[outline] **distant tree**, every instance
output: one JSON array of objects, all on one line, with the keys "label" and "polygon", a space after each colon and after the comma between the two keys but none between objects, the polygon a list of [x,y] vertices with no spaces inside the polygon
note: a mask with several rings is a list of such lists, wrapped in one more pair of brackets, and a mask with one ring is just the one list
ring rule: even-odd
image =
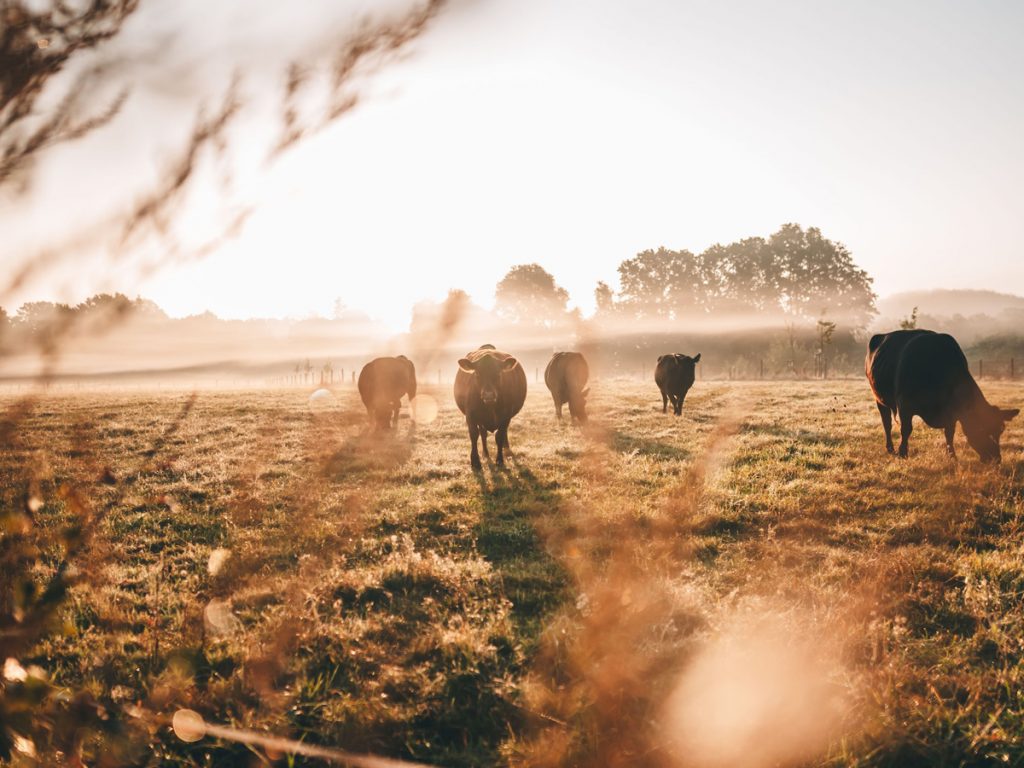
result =
[{"label": "distant tree", "polygon": [[621,287],[618,307],[633,317],[677,318],[689,314],[701,313],[706,307],[707,294],[703,272],[699,258],[689,251],[671,251],[661,247],[657,251],[647,250],[624,262],[618,268]]},{"label": "distant tree", "polygon": [[515,265],[498,284],[495,295],[495,310],[499,316],[518,324],[551,327],[566,318],[569,295],[565,289],[557,285],[553,276],[537,264]]},{"label": "distant tree", "polygon": [[598,314],[608,314],[614,311],[615,305],[614,293],[609,285],[603,281],[599,281],[594,292],[595,298],[596,310]]},{"label": "distant tree", "polygon": [[795,224],[786,224],[770,238],[771,270],[766,280],[776,286],[782,308],[790,314],[811,319],[821,307],[825,307],[832,316],[843,319],[858,327],[865,325],[876,313],[875,303],[876,297],[872,289],[873,278],[855,264],[849,251],[842,245],[824,238],[819,229],[811,227],[806,230]]},{"label": "distant tree", "polygon": [[34,338],[53,331],[58,324],[66,321],[73,312],[72,308],[66,304],[43,301],[25,303],[18,309],[13,322],[20,332]]},{"label": "distant tree", "polygon": [[766,241],[758,236],[726,245],[715,244],[700,254],[701,270],[706,293],[705,304],[709,312],[739,313],[757,311],[778,311],[780,307],[778,285],[774,278],[773,255]]},{"label": "distant tree", "polygon": [[137,297],[133,302],[133,311],[136,316],[146,319],[153,320],[164,320],[168,318],[167,314],[161,307],[151,300]]},{"label": "distant tree", "polygon": [[833,336],[836,329],[836,323],[822,318],[817,321],[816,326],[818,337],[818,348],[817,355],[819,363],[819,371],[822,378],[827,378],[828,372],[828,350],[832,343]]},{"label": "distant tree", "polygon": [[918,322],[918,307],[914,306],[911,313],[908,317],[902,319],[900,322],[900,328],[903,330],[913,330],[917,328]]},{"label": "distant tree", "polygon": [[79,312],[112,314],[116,315],[125,314],[132,311],[135,306],[134,302],[122,293],[109,294],[104,293],[92,296],[76,306],[75,310]]}]

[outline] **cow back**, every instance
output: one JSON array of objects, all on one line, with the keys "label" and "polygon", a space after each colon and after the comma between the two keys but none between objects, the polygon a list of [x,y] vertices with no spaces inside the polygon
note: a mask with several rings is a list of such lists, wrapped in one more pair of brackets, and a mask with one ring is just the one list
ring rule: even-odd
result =
[{"label": "cow back", "polygon": [[564,400],[568,400],[570,393],[577,394],[585,387],[589,377],[589,367],[583,355],[578,352],[556,352],[545,368],[545,383],[553,395],[560,397]]},{"label": "cow back", "polygon": [[367,408],[372,408],[378,405],[399,400],[406,395],[411,399],[415,397],[416,389],[415,370],[412,362],[403,356],[376,358],[365,365],[360,372],[357,384],[361,399]]}]

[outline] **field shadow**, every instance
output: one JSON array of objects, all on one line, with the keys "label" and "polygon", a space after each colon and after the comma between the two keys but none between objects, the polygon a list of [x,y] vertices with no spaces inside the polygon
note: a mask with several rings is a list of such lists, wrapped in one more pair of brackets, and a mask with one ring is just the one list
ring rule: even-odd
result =
[{"label": "field shadow", "polygon": [[335,451],[327,456],[322,463],[322,473],[329,478],[373,470],[391,470],[403,465],[411,458],[416,439],[415,428],[374,431],[367,426],[358,434],[349,438]]},{"label": "field shadow", "polygon": [[832,447],[836,447],[842,444],[843,440],[838,436],[817,430],[812,430],[800,427],[787,427],[777,424],[744,423],[740,433],[765,435],[799,443],[813,443]]},{"label": "field shadow", "polygon": [[476,535],[478,550],[492,565],[512,606],[512,616],[518,631],[532,643],[537,640],[546,620],[571,596],[568,572],[547,551],[536,523],[545,516],[557,513],[562,504],[556,482],[542,482],[522,460],[513,457],[510,465],[503,468],[486,463],[483,471],[476,473],[482,504],[482,512]]},{"label": "field shadow", "polygon": [[682,460],[688,460],[692,455],[690,450],[656,440],[627,433],[612,429],[608,429],[603,436],[609,446],[617,453],[646,455],[661,459]]}]

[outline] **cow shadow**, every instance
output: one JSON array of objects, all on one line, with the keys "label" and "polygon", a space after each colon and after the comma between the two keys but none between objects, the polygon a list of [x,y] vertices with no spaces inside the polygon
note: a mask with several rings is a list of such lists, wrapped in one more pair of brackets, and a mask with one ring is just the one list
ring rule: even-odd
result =
[{"label": "cow shadow", "polygon": [[512,618],[519,632],[532,641],[537,638],[549,616],[571,596],[569,574],[548,552],[539,529],[545,516],[556,514],[562,504],[556,482],[544,482],[535,475],[521,458],[506,456],[507,465],[503,468],[486,462],[482,471],[475,473],[479,484],[482,507],[480,521],[475,532],[478,550],[491,564],[512,607]]},{"label": "cow shadow", "polygon": [[330,478],[356,473],[377,470],[392,470],[408,462],[412,455],[417,438],[414,425],[410,423],[408,430],[401,425],[389,430],[376,430],[369,426],[364,427],[359,433],[350,437],[335,451],[326,456],[322,464],[322,473]]}]

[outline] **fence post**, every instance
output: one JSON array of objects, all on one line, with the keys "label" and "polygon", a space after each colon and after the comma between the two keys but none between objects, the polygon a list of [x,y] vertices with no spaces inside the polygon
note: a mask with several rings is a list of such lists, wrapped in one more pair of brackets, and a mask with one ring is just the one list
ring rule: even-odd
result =
[{"label": "fence post", "polygon": [[764,362],[762,358],[759,362],[760,379],[764,381]]},{"label": "fence post", "polygon": [[1012,381],[1015,377],[1015,362],[1014,358],[1010,358],[1010,378]]},{"label": "fence post", "polygon": [[983,359],[979,359],[979,379],[983,379]]}]

